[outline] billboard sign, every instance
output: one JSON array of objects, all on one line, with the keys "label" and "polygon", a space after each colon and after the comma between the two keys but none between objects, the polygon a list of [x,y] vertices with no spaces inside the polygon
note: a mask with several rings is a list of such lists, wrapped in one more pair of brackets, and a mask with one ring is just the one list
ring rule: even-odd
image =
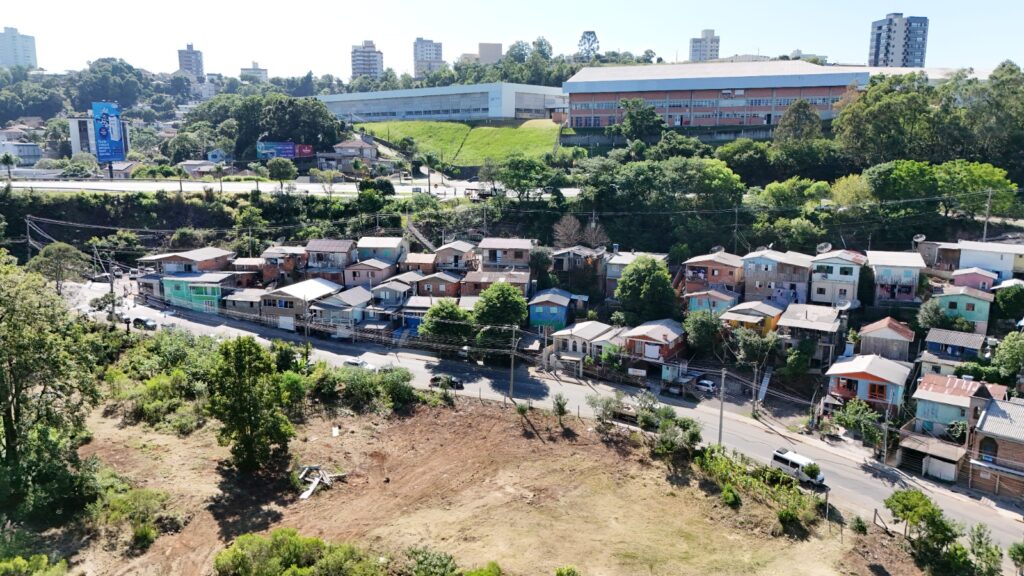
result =
[{"label": "billboard sign", "polygon": [[313,145],[305,144],[295,144],[295,153],[296,157],[310,157],[314,156],[314,152]]},{"label": "billboard sign", "polygon": [[256,142],[257,159],[285,158],[291,159],[296,157],[296,145],[292,142],[261,142]]},{"label": "billboard sign", "polygon": [[124,161],[126,157],[126,140],[123,133],[120,115],[119,105],[115,103],[103,102],[93,102],[92,107],[96,155],[98,163],[105,163],[117,161]]}]

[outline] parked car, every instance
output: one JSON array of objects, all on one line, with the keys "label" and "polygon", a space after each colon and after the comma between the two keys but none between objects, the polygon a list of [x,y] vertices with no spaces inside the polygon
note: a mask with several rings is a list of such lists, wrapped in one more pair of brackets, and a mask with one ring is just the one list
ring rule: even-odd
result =
[{"label": "parked car", "polygon": [[780,448],[775,451],[772,456],[771,467],[778,469],[802,482],[812,483],[820,486],[825,484],[825,478],[819,467],[819,471],[816,477],[812,478],[804,472],[805,468],[811,465],[817,466],[814,461],[793,451],[784,448]]},{"label": "parked car", "polygon": [[713,381],[706,379],[700,379],[695,383],[695,388],[698,392],[702,392],[706,393],[713,394],[717,391],[717,385]]},{"label": "parked car", "polygon": [[123,309],[116,309],[114,314],[116,319],[120,322],[126,322],[130,321],[130,317],[127,311]]},{"label": "parked car", "polygon": [[137,268],[130,268],[128,274],[128,278],[131,280],[135,280],[141,277],[144,274]]},{"label": "parked car", "polygon": [[90,277],[89,280],[93,282],[110,283],[113,281],[113,276],[108,273],[100,273]]},{"label": "parked car", "polygon": [[431,387],[439,387],[446,386],[451,389],[460,390],[464,389],[464,385],[462,381],[454,377],[447,375],[438,375],[430,378],[429,385]]},{"label": "parked car", "polygon": [[349,358],[342,361],[345,366],[360,368],[371,371],[377,371],[377,367],[370,363],[362,359],[356,358]]},{"label": "parked car", "polygon": [[112,270],[114,277],[119,278],[123,277],[124,273],[122,269],[119,267],[113,267]]},{"label": "parked car", "polygon": [[138,317],[131,321],[134,328],[148,330],[157,330],[157,325],[156,321],[148,318],[142,317]]}]

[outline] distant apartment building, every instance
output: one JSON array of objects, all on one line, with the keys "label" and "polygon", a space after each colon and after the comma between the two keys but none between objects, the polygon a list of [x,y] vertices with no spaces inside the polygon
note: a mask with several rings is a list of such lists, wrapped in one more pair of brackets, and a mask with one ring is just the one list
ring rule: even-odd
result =
[{"label": "distant apartment building", "polygon": [[479,43],[478,46],[477,61],[481,64],[494,64],[501,60],[503,53],[503,48],[501,43]]},{"label": "distant apartment building", "polygon": [[383,74],[384,69],[382,52],[378,50],[372,40],[366,40],[360,45],[353,45],[351,53],[352,78],[356,78],[360,76],[368,76],[375,79],[380,78]]},{"label": "distant apartment building", "polygon": [[185,50],[178,50],[178,63],[179,70],[190,73],[196,79],[204,78],[203,56],[202,52],[193,48],[193,44],[189,43]]},{"label": "distant apartment building", "polygon": [[889,13],[885,18],[872,23],[868,62],[868,66],[881,67],[925,67],[928,30],[929,21],[927,17],[904,17],[902,13]]},{"label": "distant apartment building", "polygon": [[689,60],[692,62],[703,62],[719,59],[719,53],[720,37],[716,36],[713,29],[704,29],[699,37],[690,39],[690,55]]},{"label": "distant apartment building", "polygon": [[5,27],[0,35],[0,67],[7,67],[22,66],[28,68],[37,68],[35,41],[34,36],[20,34],[16,28]]},{"label": "distant apartment building", "polygon": [[442,53],[442,43],[418,37],[414,43],[414,76],[418,78],[424,77],[442,68],[444,64]]},{"label": "distant apartment building", "polygon": [[269,79],[268,70],[265,68],[260,68],[257,62],[253,60],[251,68],[240,68],[240,77],[250,77],[258,82],[267,82]]}]

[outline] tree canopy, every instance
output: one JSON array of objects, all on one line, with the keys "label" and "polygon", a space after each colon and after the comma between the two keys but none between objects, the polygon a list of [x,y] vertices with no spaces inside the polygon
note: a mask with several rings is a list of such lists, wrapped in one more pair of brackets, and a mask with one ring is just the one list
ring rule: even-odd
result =
[{"label": "tree canopy", "polygon": [[615,296],[620,302],[630,324],[642,323],[646,321],[674,317],[678,310],[678,303],[667,268],[664,263],[647,256],[640,256],[624,269],[616,287]]}]

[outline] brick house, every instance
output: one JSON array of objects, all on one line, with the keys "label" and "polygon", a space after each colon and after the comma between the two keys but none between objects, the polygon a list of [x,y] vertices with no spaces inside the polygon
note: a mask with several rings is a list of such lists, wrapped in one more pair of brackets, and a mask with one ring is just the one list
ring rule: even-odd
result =
[{"label": "brick house", "polygon": [[683,348],[685,341],[683,328],[680,322],[672,319],[661,319],[647,322],[633,328],[622,334],[625,344],[625,352],[642,359],[664,362],[674,358]]},{"label": "brick house", "polygon": [[350,264],[356,261],[357,254],[355,241],[346,239],[313,239],[308,241],[306,246],[307,260],[305,272],[306,278],[324,278],[340,284],[344,284],[344,269]]},{"label": "brick house", "polygon": [[296,283],[268,292],[262,296],[260,313],[262,317],[275,322],[277,327],[289,330],[295,330],[297,321],[303,321],[307,312],[307,307],[314,303],[318,300],[341,291],[342,286],[323,279],[316,278]]},{"label": "brick house", "polygon": [[346,287],[364,286],[369,287],[377,284],[393,276],[395,272],[395,264],[373,258],[351,264],[345,269],[344,274]]},{"label": "brick house", "polygon": [[435,263],[437,255],[433,253],[406,253],[399,259],[398,266],[399,272],[417,271],[425,275],[433,274],[436,269]]},{"label": "brick house", "polygon": [[971,439],[967,473],[969,487],[987,492],[1006,498],[1018,500],[1024,496],[1024,428],[1021,424],[1024,420],[1024,406],[1019,399],[1004,401],[992,399],[987,404],[980,417]]},{"label": "brick house", "polygon": [[525,270],[529,268],[530,256],[533,245],[533,240],[518,238],[499,238],[494,237],[482,239],[476,250],[479,256],[480,264],[480,270],[499,270],[508,269]]},{"label": "brick house", "polygon": [[475,245],[469,242],[463,241],[455,241],[443,245],[435,250],[436,257],[435,262],[435,268],[440,271],[445,271],[457,273],[464,273],[468,271],[477,269],[478,258]]},{"label": "brick house", "polygon": [[605,295],[610,298],[614,297],[618,282],[621,277],[624,270],[638,258],[644,256],[652,258],[657,261],[666,264],[667,268],[668,255],[659,253],[635,252],[619,252],[617,245],[613,245],[613,251],[605,265]]},{"label": "brick house", "polygon": [[743,261],[739,256],[721,251],[691,258],[684,263],[685,293],[704,291],[710,289],[724,289],[741,294],[743,290],[744,267]]},{"label": "brick house", "polygon": [[418,294],[429,295],[437,297],[450,297],[457,298],[460,294],[460,286],[461,278],[444,270],[424,277],[420,280],[417,292]]},{"label": "brick house", "polygon": [[137,260],[142,265],[152,265],[157,273],[144,275],[138,282],[140,295],[151,296],[163,299],[164,295],[161,280],[162,275],[167,274],[210,272],[226,270],[235,252],[213,247],[206,247],[188,251],[172,253],[166,253],[144,256]]},{"label": "brick house", "polygon": [[517,288],[523,293],[524,297],[528,295],[529,290],[530,276],[529,272],[501,271],[471,271],[461,281],[461,287],[460,292],[462,296],[477,296],[495,283],[504,282],[511,284]]},{"label": "brick house", "polygon": [[408,241],[401,237],[386,237],[364,236],[359,239],[357,243],[358,259],[361,261],[372,259],[376,259],[393,264],[399,262],[404,255],[409,252],[409,245]]},{"label": "brick house", "polygon": [[265,281],[294,277],[305,268],[307,260],[306,249],[300,246],[273,246],[266,249],[260,256],[265,260],[264,271]]}]

